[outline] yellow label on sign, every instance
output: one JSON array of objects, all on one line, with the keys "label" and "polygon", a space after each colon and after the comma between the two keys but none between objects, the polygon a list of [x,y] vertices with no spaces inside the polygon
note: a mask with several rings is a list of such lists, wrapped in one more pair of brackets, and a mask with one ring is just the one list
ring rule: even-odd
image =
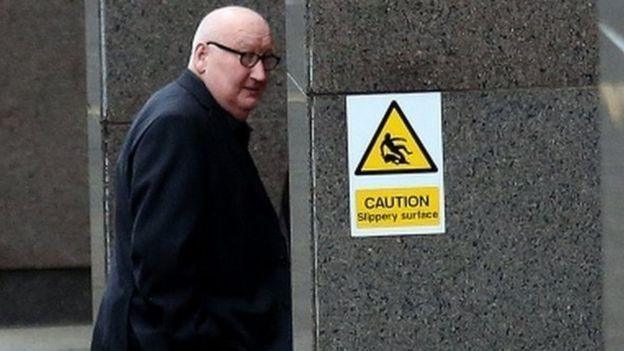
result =
[{"label": "yellow label on sign", "polygon": [[440,224],[440,210],[439,187],[418,187],[416,188],[372,189],[360,190],[356,191],[357,228],[403,227],[420,226],[436,226]]},{"label": "yellow label on sign", "polygon": [[392,101],[387,111],[366,150],[356,170],[355,175],[395,174],[400,173],[422,173],[437,172],[437,167],[407,119],[396,101]]}]

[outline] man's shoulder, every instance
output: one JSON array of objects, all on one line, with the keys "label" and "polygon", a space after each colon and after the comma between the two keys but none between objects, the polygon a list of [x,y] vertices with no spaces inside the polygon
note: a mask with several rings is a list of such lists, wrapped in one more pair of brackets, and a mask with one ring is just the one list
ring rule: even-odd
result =
[{"label": "man's shoulder", "polygon": [[129,148],[133,149],[146,132],[156,126],[160,129],[170,129],[175,132],[183,134],[191,130],[201,129],[202,134],[208,136],[214,128],[211,123],[210,110],[201,105],[188,91],[174,81],[168,84],[153,94],[148,100],[137,114],[134,119],[128,135]]},{"label": "man's shoulder", "polygon": [[203,120],[210,117],[208,116],[212,113],[211,109],[204,106],[187,90],[176,81],[173,81],[154,93],[147,101],[135,117],[134,124],[150,124],[159,119],[177,118]]},{"label": "man's shoulder", "polygon": [[193,97],[194,96],[175,81],[173,81],[154,93],[145,104],[137,116],[137,119],[143,115],[165,115],[174,114],[205,113],[209,112]]}]

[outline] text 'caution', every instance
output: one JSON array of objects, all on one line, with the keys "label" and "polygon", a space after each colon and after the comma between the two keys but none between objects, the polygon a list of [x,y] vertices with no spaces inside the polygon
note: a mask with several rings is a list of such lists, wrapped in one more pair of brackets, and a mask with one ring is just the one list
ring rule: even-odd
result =
[{"label": "text 'caution'", "polygon": [[400,227],[421,226],[434,226],[440,224],[440,206],[439,189],[436,187],[417,187],[411,188],[371,189],[362,189],[356,191],[356,200],[357,224],[358,228]]}]

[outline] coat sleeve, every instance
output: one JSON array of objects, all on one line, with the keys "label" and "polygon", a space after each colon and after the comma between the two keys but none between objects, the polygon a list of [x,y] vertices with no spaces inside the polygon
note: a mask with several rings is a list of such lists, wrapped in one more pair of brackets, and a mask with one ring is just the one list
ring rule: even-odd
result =
[{"label": "coat sleeve", "polygon": [[205,153],[205,143],[196,120],[185,116],[161,116],[149,126],[137,145],[132,162],[130,201],[133,222],[131,239],[133,272],[136,293],[145,305],[150,315],[141,317],[141,327],[133,326],[140,342],[160,350],[176,349],[178,345],[195,345],[208,334],[217,332],[210,329],[209,321],[198,321],[207,317],[201,310],[201,299],[198,295],[198,274],[197,259],[201,253],[197,252],[199,235],[207,235],[201,225],[207,210],[206,190],[209,167]]}]

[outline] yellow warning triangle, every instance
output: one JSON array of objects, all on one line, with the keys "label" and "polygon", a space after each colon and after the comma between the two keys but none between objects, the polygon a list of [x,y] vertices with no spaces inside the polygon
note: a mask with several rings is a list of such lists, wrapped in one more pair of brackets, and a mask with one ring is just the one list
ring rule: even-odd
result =
[{"label": "yellow warning triangle", "polygon": [[370,175],[412,173],[433,173],[438,171],[437,167],[415,132],[396,101],[392,101],[364,154],[355,172],[356,175]]}]

